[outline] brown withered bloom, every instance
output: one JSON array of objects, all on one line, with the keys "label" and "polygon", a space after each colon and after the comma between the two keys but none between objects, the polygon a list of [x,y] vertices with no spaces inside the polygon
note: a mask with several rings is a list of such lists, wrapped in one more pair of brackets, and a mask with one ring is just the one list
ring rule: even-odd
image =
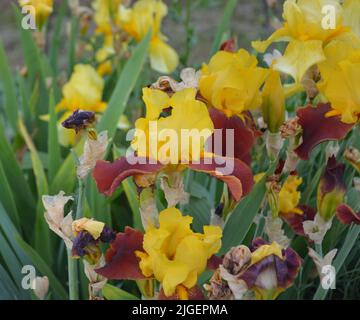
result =
[{"label": "brown withered bloom", "polygon": [[223,280],[220,274],[220,270],[218,268],[214,273],[210,280],[210,284],[205,284],[204,287],[208,294],[210,300],[231,300],[233,296],[232,292],[229,286],[228,285],[227,281]]},{"label": "brown withered bloom", "polygon": [[301,127],[298,122],[298,117],[294,117],[294,118],[288,120],[282,125],[280,129],[282,138],[286,139],[287,138],[297,136],[301,131]]},{"label": "brown withered bloom", "polygon": [[78,109],[75,111],[65,120],[61,123],[64,128],[70,129],[74,129],[76,133],[80,132],[80,131],[92,126],[96,119],[95,118],[95,113],[90,111],[85,111]]},{"label": "brown withered bloom", "polygon": [[358,149],[351,147],[344,151],[344,157],[359,173],[360,171],[360,152]]}]

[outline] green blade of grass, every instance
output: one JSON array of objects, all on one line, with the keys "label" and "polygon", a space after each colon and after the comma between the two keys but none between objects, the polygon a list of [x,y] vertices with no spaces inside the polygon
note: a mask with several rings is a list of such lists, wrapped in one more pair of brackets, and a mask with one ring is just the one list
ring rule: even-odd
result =
[{"label": "green blade of grass", "polygon": [[139,210],[139,200],[137,194],[136,187],[134,183],[131,179],[126,179],[122,182],[122,186],[124,190],[130,207],[133,215],[133,224],[134,228],[139,230],[143,230],[140,211]]},{"label": "green blade of grass", "polygon": [[0,77],[2,84],[3,91],[4,97],[4,107],[7,118],[13,129],[16,133],[17,125],[17,119],[18,115],[17,108],[17,100],[15,90],[14,83],[9,65],[2,42],[0,40]]},{"label": "green blade of grass", "polygon": [[241,201],[235,208],[226,221],[224,228],[222,242],[221,254],[225,254],[231,247],[236,246],[241,244],[250,228],[253,222],[255,217],[259,210],[265,196],[266,192],[266,188],[265,184],[266,180],[266,176],[256,184],[251,192],[244,198]]},{"label": "green blade of grass", "polygon": [[18,244],[15,239],[20,236],[19,232],[16,229],[5,210],[1,203],[0,204],[0,227],[13,250],[13,251],[16,255],[20,261],[22,265],[25,265],[30,263],[29,259],[28,258],[24,253],[22,249]]},{"label": "green blade of grass", "polygon": [[53,290],[56,295],[61,299],[69,299],[67,293],[57,278],[53,273],[51,269],[48,265],[33,248],[29,245],[22,239],[19,237],[17,237],[16,240],[23,250],[28,256],[31,260],[33,264],[36,268],[43,276],[47,276],[49,280],[50,284],[50,290]]},{"label": "green blade of grass", "polygon": [[[335,268],[336,272],[339,272],[349,254],[351,253],[351,250],[358,240],[360,233],[360,226],[353,225],[348,232],[343,245],[342,247],[335,258],[334,262],[333,263],[333,267]],[[321,282],[313,298],[315,300],[323,300],[325,299],[327,295],[329,290],[324,289],[321,285]]]},{"label": "green blade of grass", "polygon": [[18,127],[19,125],[19,130],[26,144],[29,149],[33,166],[33,170],[36,178],[36,182],[38,195],[39,197],[45,194],[48,194],[48,184],[43,166],[40,157],[34,144],[22,120],[19,120]]},{"label": "green blade of grass", "polygon": [[5,209],[11,218],[11,219],[18,230],[21,230],[20,224],[20,220],[16,206],[14,197],[6,176],[6,175],[1,162],[0,163],[0,199]]},{"label": "green blade of grass", "polygon": [[39,50],[34,41],[30,30],[22,28],[21,22],[23,17],[16,4],[12,4],[13,6],[13,10],[15,15],[17,27],[20,35],[20,39],[23,51],[23,55],[27,68],[30,81],[32,87],[36,78],[41,72],[41,68],[40,55]]},{"label": "green blade of grass", "polygon": [[20,290],[21,288],[21,283],[23,276],[21,272],[22,266],[20,262],[15,254],[12,250],[7,241],[4,237],[0,231],[0,242],[1,244],[0,249],[0,253],[2,257],[4,262],[7,266],[7,268],[13,279],[16,285]]},{"label": "green blade of grass", "polygon": [[231,17],[233,14],[235,10],[237,4],[237,0],[228,0],[226,5],[220,22],[218,25],[213,43],[211,49],[211,56],[216,53],[219,49],[225,32],[228,28],[230,23]]},{"label": "green blade of grass", "polygon": [[0,300],[17,300],[21,298],[20,295],[19,291],[16,287],[12,280],[5,269],[4,269],[2,265],[0,263]]},{"label": "green blade of grass", "polygon": [[[36,210],[35,231],[34,229],[35,243],[35,247],[45,260],[50,263],[52,260],[50,245],[50,234],[49,229],[45,221],[43,213],[42,201],[41,200],[42,196],[48,194],[49,189],[47,180],[43,166],[40,157],[34,144],[25,126],[21,120],[19,120],[19,130],[23,137],[30,152],[31,159],[36,182],[37,189],[38,199]],[[45,238],[48,241],[44,241]]]},{"label": "green blade of grass", "polygon": [[53,34],[51,39],[49,56],[50,64],[52,67],[54,74],[58,74],[58,54],[60,50],[61,38],[61,34],[65,12],[66,14],[67,1],[63,1],[60,7],[58,15],[57,15],[54,29]]},{"label": "green blade of grass", "polygon": [[49,113],[50,117],[48,131],[49,129],[48,140],[48,175],[49,181],[53,180],[58,170],[61,165],[61,161],[60,146],[58,139],[57,120],[57,116],[55,110],[55,103],[53,94],[50,94]]},{"label": "green blade of grass", "polygon": [[105,299],[110,300],[140,300],[137,297],[117,287],[113,286],[109,284],[107,284],[103,287],[102,292],[102,293]]},{"label": "green blade of grass", "polygon": [[32,215],[35,210],[35,200],[28,183],[24,176],[13,151],[11,146],[8,141],[1,120],[0,123],[0,142],[1,148],[0,157],[0,161],[2,164],[3,170],[6,176],[13,195],[16,206],[18,210],[20,220],[25,219],[30,222],[22,226],[27,233],[29,235],[31,231],[31,222],[33,219]]}]

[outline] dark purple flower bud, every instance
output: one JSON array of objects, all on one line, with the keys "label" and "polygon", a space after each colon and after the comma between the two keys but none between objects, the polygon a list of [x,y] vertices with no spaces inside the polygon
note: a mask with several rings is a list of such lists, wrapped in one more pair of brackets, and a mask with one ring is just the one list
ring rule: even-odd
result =
[{"label": "dark purple flower bud", "polygon": [[95,122],[95,113],[90,111],[84,111],[77,109],[79,110],[74,111],[72,115],[62,122],[62,126],[68,129],[74,129],[76,133],[86,128]]},{"label": "dark purple flower bud", "polygon": [[72,254],[73,256],[82,257],[86,255],[88,253],[86,248],[90,245],[96,245],[97,241],[93,238],[91,234],[85,231],[81,231],[76,237],[73,242]]},{"label": "dark purple flower bud", "polygon": [[104,226],[103,230],[100,236],[100,241],[104,243],[108,243],[114,240],[116,236],[116,232],[110,228],[106,226]]}]

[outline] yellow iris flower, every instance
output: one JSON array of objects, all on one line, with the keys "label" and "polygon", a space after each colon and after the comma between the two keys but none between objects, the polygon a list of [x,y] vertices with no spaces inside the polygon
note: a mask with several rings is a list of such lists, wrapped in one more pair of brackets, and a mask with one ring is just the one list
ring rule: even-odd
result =
[{"label": "yellow iris flower", "polygon": [[333,110],[326,114],[327,117],[339,115],[341,116],[341,121],[348,124],[356,123],[359,119],[360,111],[360,81],[359,77],[360,71],[360,46],[356,49],[354,49],[354,45],[339,41],[329,44],[325,49],[325,53],[328,58],[325,62],[319,65],[323,80],[318,85],[320,91],[330,102]]},{"label": "yellow iris flower", "polygon": [[82,219],[75,220],[72,225],[73,233],[74,231],[75,237],[79,232],[84,231],[86,231],[91,234],[94,239],[97,240],[100,236],[104,228],[105,224],[102,222],[91,219],[85,218],[80,218]]},{"label": "yellow iris flower", "polygon": [[238,115],[247,110],[252,110],[261,106],[262,100],[260,89],[269,73],[269,70],[257,66],[258,62],[256,58],[243,49],[241,49],[236,53],[224,51],[217,52],[211,59],[208,65],[203,65],[199,82],[199,89],[202,96],[214,107],[224,112],[227,116]]},{"label": "yellow iris flower", "polygon": [[161,73],[170,73],[174,71],[178,64],[178,56],[174,49],[169,46],[166,42],[166,37],[162,34],[160,30],[162,19],[167,13],[167,7],[161,0],[139,0],[134,4],[132,8],[127,8],[123,6],[120,6],[119,17],[119,26],[138,41],[140,41],[151,29],[152,33],[152,37],[150,45],[150,62],[153,69]]},{"label": "yellow iris flower", "polygon": [[[203,102],[196,100],[196,89],[190,88],[179,91],[174,94],[170,98],[165,92],[155,89],[143,88],[143,97],[146,107],[146,117],[138,119],[135,124],[135,137],[131,145],[139,157],[146,157],[157,160],[164,164],[166,163],[179,164],[181,159],[190,161],[193,160],[198,160],[204,150],[205,141],[210,137],[214,129],[213,124],[206,106]],[[194,129],[203,134],[200,139],[192,139],[186,146],[186,142],[181,140],[181,136],[182,130],[192,130]],[[153,134],[153,126],[156,126],[157,134]],[[173,148],[174,143],[178,143],[179,149]],[[170,154],[170,150],[177,153],[175,154]],[[174,141],[175,138],[180,140]]]},{"label": "yellow iris flower", "polygon": [[294,175],[290,175],[286,180],[281,189],[279,193],[279,212],[284,213],[291,213],[304,214],[301,210],[297,208],[297,206],[300,200],[301,194],[297,189],[302,183],[302,179]]},{"label": "yellow iris flower", "polygon": [[344,5],[343,3],[344,13],[344,24],[350,27],[360,38],[360,1],[356,0],[345,0]]},{"label": "yellow iris flower", "polygon": [[[63,87],[62,92],[64,96],[56,108],[57,112],[65,111],[59,122],[60,123],[70,116],[75,110],[79,109],[101,113],[106,109],[107,104],[102,101],[102,97],[104,85],[104,81],[92,66],[83,64],[79,64],[74,67],[74,71],[69,80]],[[65,129],[59,124],[58,128],[59,132],[59,139],[61,144],[65,146],[74,144],[76,136],[75,131]]]},{"label": "yellow iris flower", "polygon": [[19,0],[19,3],[21,7],[28,6],[33,6],[35,11],[35,19],[37,28],[41,29],[44,24],[53,10],[53,0]]},{"label": "yellow iris flower", "polygon": [[[360,43],[360,39],[352,32],[350,27],[345,26],[344,21],[344,9],[338,0],[287,0],[284,4],[284,10],[283,17],[285,21],[283,27],[274,32],[266,41],[255,41],[251,44],[258,52],[265,52],[268,46],[274,42],[283,41],[288,41],[289,43],[284,55],[275,60],[273,67],[274,69],[289,75],[296,81],[288,90],[288,94],[303,90],[300,82],[309,68],[325,60],[323,48],[332,41],[339,38],[343,41]],[[334,16],[335,17],[334,26],[326,27],[327,22],[325,7],[328,6],[335,9]]]},{"label": "yellow iris flower", "polygon": [[105,34],[106,35],[112,35],[112,23],[116,22],[118,18],[118,13],[119,7],[122,1],[120,0],[95,0],[92,5],[95,13],[94,16],[94,20],[97,26],[96,32]]},{"label": "yellow iris flower", "polygon": [[163,210],[159,215],[159,227],[150,226],[146,231],[143,242],[143,247],[145,252],[136,251],[136,255],[140,258],[140,268],[143,274],[148,277],[154,276],[157,280],[161,282],[165,295],[170,296],[183,287],[190,289],[196,285],[199,276],[206,268],[208,259],[220,249],[221,245],[222,229],[217,226],[204,226],[204,233],[194,233],[190,228],[193,218],[189,216],[183,216],[178,209],[173,207]]},{"label": "yellow iris flower", "polygon": [[95,13],[94,16],[94,20],[97,26],[96,33],[103,34],[104,38],[104,42],[102,47],[96,53],[96,60],[99,64],[97,71],[99,75],[103,76],[111,73],[113,69],[112,62],[108,58],[115,54],[114,44],[113,25],[117,24],[119,17],[119,8],[122,1],[120,0],[95,0],[92,5]]}]

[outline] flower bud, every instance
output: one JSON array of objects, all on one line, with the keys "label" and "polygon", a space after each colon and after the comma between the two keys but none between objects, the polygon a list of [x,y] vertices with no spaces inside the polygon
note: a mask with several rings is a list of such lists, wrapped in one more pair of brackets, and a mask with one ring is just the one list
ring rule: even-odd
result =
[{"label": "flower bud", "polygon": [[280,75],[277,71],[271,71],[270,75],[265,82],[264,88],[262,94],[263,101],[262,104],[262,111],[264,120],[267,125],[270,132],[275,133],[279,132],[280,127],[285,120],[285,96],[281,82]]},{"label": "flower bud", "polygon": [[335,157],[331,157],[328,161],[326,166],[325,171],[321,179],[318,187],[317,198],[317,203],[318,211],[322,218],[326,221],[330,220],[332,218],[336,211],[337,206],[343,202],[346,190],[346,187],[344,181],[344,173],[345,167],[343,164],[337,163]]},{"label": "flower bud", "polygon": [[48,277],[44,276],[45,277],[41,277],[37,276],[33,281],[32,286],[34,293],[39,299],[43,300],[46,296],[48,292],[49,286],[49,282]]}]

